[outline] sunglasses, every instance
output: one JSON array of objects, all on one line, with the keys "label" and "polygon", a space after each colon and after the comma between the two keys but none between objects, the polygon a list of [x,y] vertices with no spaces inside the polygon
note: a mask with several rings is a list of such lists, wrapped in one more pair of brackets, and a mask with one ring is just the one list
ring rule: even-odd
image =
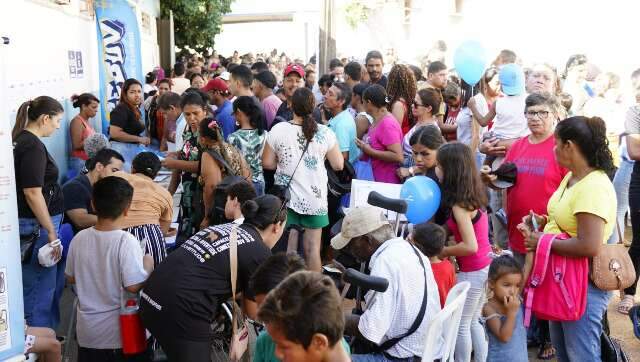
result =
[{"label": "sunglasses", "polygon": [[425,105],[417,103],[413,103],[413,107],[416,108],[422,107],[426,107]]}]

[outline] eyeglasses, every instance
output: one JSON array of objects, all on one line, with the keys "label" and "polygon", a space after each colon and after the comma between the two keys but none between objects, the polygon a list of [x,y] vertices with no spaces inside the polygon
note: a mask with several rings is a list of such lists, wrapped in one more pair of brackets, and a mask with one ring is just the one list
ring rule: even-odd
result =
[{"label": "eyeglasses", "polygon": [[526,118],[532,118],[536,117],[541,120],[543,120],[547,118],[550,112],[548,111],[526,111],[525,114]]},{"label": "eyeglasses", "polygon": [[413,107],[416,108],[422,107],[426,107],[425,105],[417,103],[413,103]]}]

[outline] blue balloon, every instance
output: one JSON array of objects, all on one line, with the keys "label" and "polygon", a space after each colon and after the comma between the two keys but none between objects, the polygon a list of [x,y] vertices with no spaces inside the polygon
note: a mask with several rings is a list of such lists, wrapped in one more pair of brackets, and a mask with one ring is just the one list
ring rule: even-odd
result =
[{"label": "blue balloon", "polygon": [[404,199],[408,205],[406,216],[409,222],[415,224],[425,222],[431,219],[438,209],[440,205],[441,195],[440,189],[436,182],[430,178],[425,176],[416,176],[408,179],[401,188],[400,197]]},{"label": "blue balloon", "polygon": [[462,43],[455,51],[453,61],[454,59],[455,70],[466,83],[472,86],[479,82],[484,72],[487,62],[486,51],[479,42],[471,40]]}]

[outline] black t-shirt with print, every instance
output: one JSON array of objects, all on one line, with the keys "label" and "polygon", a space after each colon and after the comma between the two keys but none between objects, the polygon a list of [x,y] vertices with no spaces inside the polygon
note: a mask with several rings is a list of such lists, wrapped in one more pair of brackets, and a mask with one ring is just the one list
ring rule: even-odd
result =
[{"label": "black t-shirt with print", "polygon": [[43,142],[35,135],[24,129],[16,138],[13,143],[14,167],[15,172],[18,212],[19,218],[35,218],[35,216],[27,203],[23,190],[27,188],[41,187],[45,202],[48,203],[48,208],[50,216],[61,214],[64,209],[63,195],[59,184],[58,183],[59,171],[55,162],[47,150]]},{"label": "black t-shirt with print", "polygon": [[131,135],[139,136],[145,129],[144,123],[140,120],[136,120],[134,112],[124,103],[120,103],[110,112],[110,125],[116,126],[121,128],[125,132]]},{"label": "black t-shirt with print", "polygon": [[258,266],[272,254],[269,248],[264,244],[260,235],[254,227],[246,224],[240,225],[230,223],[209,227],[197,233],[169,255],[153,272],[147,281],[141,296],[141,311],[144,324],[154,335],[197,341],[204,341],[211,338],[210,326],[220,304],[231,296],[230,264],[229,255],[229,238],[232,228],[238,227],[238,256],[236,293],[242,293],[251,299],[253,295],[248,287],[249,279]]}]

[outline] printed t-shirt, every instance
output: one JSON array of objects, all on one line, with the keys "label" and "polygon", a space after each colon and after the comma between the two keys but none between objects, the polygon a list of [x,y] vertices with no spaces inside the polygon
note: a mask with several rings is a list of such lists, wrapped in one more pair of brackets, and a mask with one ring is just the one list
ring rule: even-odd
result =
[{"label": "printed t-shirt", "polygon": [[567,184],[573,173],[568,172],[550,199],[548,205],[548,221],[544,229],[544,233],[558,233],[565,232],[574,238],[577,234],[577,221],[576,214],[581,213],[588,213],[600,217],[605,221],[603,239],[602,244],[606,243],[615,226],[617,204],[615,191],[613,185],[606,174],[602,171],[597,170],[592,172],[569,188]]},{"label": "printed t-shirt", "polygon": [[254,226],[246,224],[239,225],[232,223],[208,227],[198,232],[172,252],[163,262],[158,265],[149,278],[141,294],[141,304],[142,318],[148,328],[152,333],[171,338],[184,339],[192,341],[206,341],[212,338],[210,326],[220,304],[231,296],[229,241],[232,228],[237,227],[238,260],[237,269],[237,293],[243,293],[245,297],[254,298],[248,286],[250,277],[260,264],[270,256],[271,252]]},{"label": "printed t-shirt", "polygon": [[256,129],[239,129],[228,137],[228,143],[236,147],[244,157],[252,172],[252,182],[264,182],[264,179],[262,163],[262,156],[267,135],[267,131],[263,131],[260,135],[260,131]]},{"label": "printed t-shirt", "polygon": [[[386,151],[388,146],[402,143],[402,130],[393,115],[389,113],[385,117],[381,119],[377,125],[371,127],[368,132],[369,143],[373,149],[380,151]],[[395,183],[396,184],[401,182],[396,173],[399,164],[395,162],[389,162],[365,156],[371,159],[372,168],[375,182]]]},{"label": "printed t-shirt", "polygon": [[507,224],[509,247],[519,253],[526,253],[523,237],[517,226],[531,210],[540,215],[546,214],[547,203],[568,171],[561,167],[557,162],[554,154],[555,138],[552,134],[544,141],[535,145],[529,141],[529,137],[524,137],[513,143],[506,154],[504,162],[513,162],[517,167],[517,176],[516,183],[507,190]]},{"label": "printed t-shirt", "polygon": [[305,153],[303,154],[306,142],[301,126],[288,122],[282,122],[277,124],[272,128],[267,137],[267,143],[274,151],[277,156],[277,167],[274,178],[274,184],[286,186],[291,179],[290,189],[291,198],[287,206],[298,214],[307,215],[324,215],[328,213],[327,186],[328,178],[325,163],[326,153],[337,143],[335,134],[326,126],[320,124]]}]

